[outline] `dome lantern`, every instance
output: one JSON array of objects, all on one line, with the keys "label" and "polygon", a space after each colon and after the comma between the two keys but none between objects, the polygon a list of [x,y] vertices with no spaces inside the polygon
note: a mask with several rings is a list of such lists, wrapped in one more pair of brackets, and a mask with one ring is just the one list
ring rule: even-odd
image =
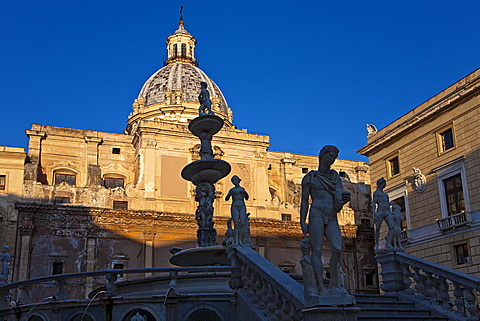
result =
[{"label": "dome lantern", "polygon": [[195,65],[198,66],[198,62],[195,58],[195,49],[196,39],[189,33],[185,30],[184,25],[183,15],[182,14],[183,7],[182,5],[180,12],[179,28],[171,35],[167,37],[166,41],[168,54],[164,65],[169,65],[177,62]]}]

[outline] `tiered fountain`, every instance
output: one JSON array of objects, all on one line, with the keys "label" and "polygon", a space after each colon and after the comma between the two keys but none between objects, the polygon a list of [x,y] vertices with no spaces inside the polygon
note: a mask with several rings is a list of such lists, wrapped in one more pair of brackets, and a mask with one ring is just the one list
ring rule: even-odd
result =
[{"label": "tiered fountain", "polygon": [[216,237],[216,231],[213,220],[215,193],[215,183],[229,174],[231,170],[231,166],[228,162],[214,158],[211,142],[213,137],[223,126],[223,119],[215,115],[211,109],[211,102],[209,98],[209,94],[206,88],[206,83],[201,83],[202,88],[199,98],[201,105],[199,109],[199,116],[194,119],[190,122],[188,127],[190,132],[199,138],[201,142],[200,155],[201,159],[193,162],[184,167],[181,174],[184,179],[192,182],[196,187],[196,195],[195,200],[199,203],[195,215],[198,226],[197,235],[197,248],[184,250],[174,254],[169,261],[174,265],[185,266],[226,265],[230,263],[226,256],[224,247],[217,246]]}]

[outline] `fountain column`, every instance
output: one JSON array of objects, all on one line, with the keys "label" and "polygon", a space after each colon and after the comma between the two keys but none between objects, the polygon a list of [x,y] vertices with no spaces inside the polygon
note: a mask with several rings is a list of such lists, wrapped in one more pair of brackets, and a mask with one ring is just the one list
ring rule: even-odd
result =
[{"label": "fountain column", "polygon": [[228,162],[214,158],[211,142],[213,137],[223,126],[223,119],[212,114],[202,114],[190,122],[188,127],[191,133],[199,138],[201,142],[200,154],[201,159],[193,162],[184,167],[181,174],[184,179],[192,182],[196,187],[196,195],[195,199],[198,203],[195,216],[198,225],[197,236],[197,243],[198,247],[209,247],[217,245],[216,238],[216,231],[213,220],[215,192],[214,184],[219,180],[229,174],[231,170],[231,166]]}]

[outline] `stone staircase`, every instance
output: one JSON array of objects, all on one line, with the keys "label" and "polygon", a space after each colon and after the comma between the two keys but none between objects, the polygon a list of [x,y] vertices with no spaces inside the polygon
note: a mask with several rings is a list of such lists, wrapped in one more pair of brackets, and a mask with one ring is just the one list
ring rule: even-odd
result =
[{"label": "stone staircase", "polygon": [[446,317],[435,316],[433,312],[427,309],[420,308],[413,303],[403,301],[396,296],[380,295],[355,295],[357,304],[357,307],[361,307],[361,311],[358,315],[358,321],[365,320],[403,320],[408,319],[408,321],[440,321],[444,320],[446,321],[450,320]]}]

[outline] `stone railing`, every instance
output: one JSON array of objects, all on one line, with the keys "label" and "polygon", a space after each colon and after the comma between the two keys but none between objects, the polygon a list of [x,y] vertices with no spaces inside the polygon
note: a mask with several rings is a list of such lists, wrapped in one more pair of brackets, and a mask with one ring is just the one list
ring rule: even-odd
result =
[{"label": "stone railing", "polygon": [[[17,306],[38,303],[32,301],[30,294],[32,288],[38,285],[47,283],[56,285],[51,292],[41,294],[47,299],[52,299],[58,301],[69,299],[70,294],[66,287],[68,279],[84,279],[92,277],[99,277],[104,276],[106,280],[105,285],[102,295],[103,298],[117,295],[117,287],[116,282],[119,274],[125,274],[154,273],[160,276],[163,274],[169,279],[169,290],[177,291],[177,278],[183,273],[218,272],[230,272],[233,270],[231,266],[203,266],[201,267],[175,267],[153,268],[123,269],[117,269],[78,273],[60,274],[21,281],[0,285],[0,309]],[[17,290],[15,295],[13,290]]]},{"label": "stone railing", "polygon": [[471,214],[470,212],[464,212],[445,217],[446,218],[437,219],[437,223],[439,228],[439,230],[444,231],[449,229],[453,229],[461,226],[468,225],[472,223],[472,219]]},{"label": "stone railing", "polygon": [[269,320],[279,320],[286,321],[302,319],[302,311],[305,307],[303,287],[289,276],[259,254],[250,248],[241,246],[232,246],[227,249],[227,253],[232,262],[234,269],[232,273],[232,280],[230,286],[237,291],[244,291],[251,302],[256,305],[257,311],[262,311],[263,315]]},{"label": "stone railing", "polygon": [[478,309],[476,299],[476,294],[480,293],[480,278],[474,277],[465,273],[401,252],[391,252],[377,255],[377,261],[382,265],[382,282],[381,289],[387,293],[395,293],[407,300],[413,301],[453,320],[479,320]]}]

